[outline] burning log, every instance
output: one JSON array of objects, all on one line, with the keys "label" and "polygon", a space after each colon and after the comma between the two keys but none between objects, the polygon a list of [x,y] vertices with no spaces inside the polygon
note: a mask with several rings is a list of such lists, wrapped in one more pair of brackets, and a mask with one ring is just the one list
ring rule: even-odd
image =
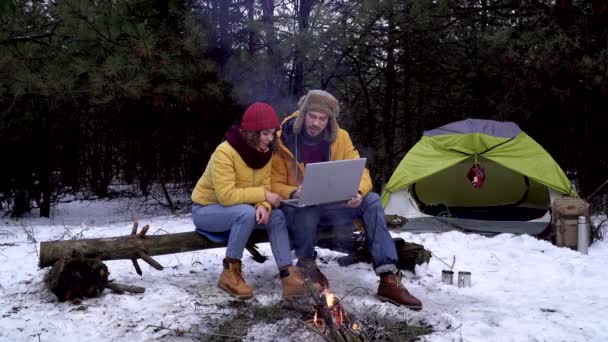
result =
[{"label": "burning log", "polygon": [[[344,338],[338,329],[332,318],[328,307],[323,302],[318,295],[316,290],[315,290],[311,281],[308,277],[305,282],[305,283],[315,303],[315,307],[316,307],[320,310],[325,323],[330,330],[332,336],[336,341],[341,342],[346,342]],[[316,324],[317,316],[317,312],[315,311],[314,323]]]},{"label": "burning log", "polygon": [[326,288],[322,293],[323,299],[319,295],[314,288],[310,279],[306,277],[305,284],[312,297],[315,304],[313,308],[314,310],[313,319],[312,323],[316,326],[324,326],[328,328],[332,339],[337,342],[353,342],[362,340],[361,336],[357,333],[358,328],[358,323],[352,321],[349,315],[345,313],[341,305],[334,295]]}]

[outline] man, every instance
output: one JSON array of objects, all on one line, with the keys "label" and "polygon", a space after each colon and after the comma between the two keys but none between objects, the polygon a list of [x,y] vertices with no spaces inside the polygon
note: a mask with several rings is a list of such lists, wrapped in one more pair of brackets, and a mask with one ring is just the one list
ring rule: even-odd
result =
[{"label": "man", "polygon": [[[314,247],[317,240],[317,225],[322,221],[339,227],[358,218],[364,221],[367,247],[373,259],[373,266],[380,279],[377,295],[379,299],[416,310],[423,308],[421,302],[407,291],[401,283],[401,274],[396,267],[398,258],[395,246],[386,224],[384,211],[379,195],[371,191],[372,184],[369,172],[366,168],[360,183],[358,194],[345,205],[325,205],[297,208],[282,206],[288,221],[288,227],[298,261],[297,265],[317,284],[328,288],[328,280],[320,271],[315,261]],[[302,184],[305,164],[333,160],[359,159],[359,154],[346,131],[339,128],[337,121],[339,106],[334,96],[324,90],[311,90],[307,95],[301,98],[298,104],[299,110],[284,120],[279,131],[279,148],[272,159],[271,190],[286,198],[299,198]]]}]

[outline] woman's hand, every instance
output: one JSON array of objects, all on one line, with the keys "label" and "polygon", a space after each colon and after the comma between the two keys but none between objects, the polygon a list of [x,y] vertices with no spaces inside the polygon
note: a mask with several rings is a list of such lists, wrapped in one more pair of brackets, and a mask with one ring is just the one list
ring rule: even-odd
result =
[{"label": "woman's hand", "polygon": [[279,194],[273,192],[267,191],[266,190],[265,196],[265,200],[269,203],[275,208],[279,207],[281,202],[282,198]]},{"label": "woman's hand", "polygon": [[292,193],[291,198],[297,199],[301,197],[302,185],[299,185],[297,189]]},{"label": "woman's hand", "polygon": [[264,206],[260,205],[256,207],[256,220],[258,224],[267,224],[270,216],[268,211]]}]

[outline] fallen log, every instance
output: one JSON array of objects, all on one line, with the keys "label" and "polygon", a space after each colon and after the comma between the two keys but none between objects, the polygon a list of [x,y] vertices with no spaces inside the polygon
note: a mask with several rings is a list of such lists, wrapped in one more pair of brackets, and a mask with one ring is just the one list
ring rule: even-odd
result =
[{"label": "fallen log", "polygon": [[[137,222],[134,223],[131,235],[115,237],[75,240],[61,240],[40,242],[39,264],[41,268],[52,266],[63,257],[72,255],[75,250],[81,257],[97,259],[101,261],[110,260],[132,260],[137,273],[142,274],[137,260],[141,258],[157,270],[162,270],[163,266],[154,260],[151,256],[180,253],[206,249],[226,247],[226,242],[213,242],[193,231],[189,232],[157,235],[146,235],[149,227],[145,226],[137,235]],[[340,244],[345,240],[353,237],[345,237],[345,233],[339,233],[340,229],[319,230],[318,245],[324,247],[351,254],[351,262],[371,262],[371,257],[366,251],[365,244],[360,237],[348,244]],[[403,241],[400,237],[394,239],[399,258],[398,267],[404,269],[413,270],[415,265],[429,262],[430,254],[423,246]],[[256,243],[269,242],[265,230],[254,230],[247,245],[247,249],[256,261],[262,262],[267,259],[256,250]]]},{"label": "fallen log", "polygon": [[[225,243],[213,242],[194,232],[189,232],[146,236],[132,235],[116,237],[91,239],[46,241],[40,243],[39,268],[51,266],[64,255],[69,254],[75,249],[86,258],[97,258],[101,260],[140,259],[149,262],[156,263],[155,269],[163,270],[161,266],[150,258],[152,256],[179,253],[213,248],[226,247]],[[253,239],[254,242],[267,242],[267,239]]]},{"label": "fallen log", "polygon": [[[226,242],[213,242],[195,232],[191,232],[157,235],[146,235],[149,229],[147,225],[137,234],[137,221],[135,221],[130,235],[117,237],[75,240],[46,241],[40,243],[39,267],[53,266],[44,278],[47,288],[57,296],[59,301],[76,300],[86,297],[96,297],[108,287],[118,292],[144,292],[143,288],[112,283],[108,279],[109,271],[103,260],[131,259],[137,273],[143,275],[137,260],[142,259],[159,271],[164,268],[152,256],[178,253],[215,248],[226,247]],[[371,257],[367,251],[363,236],[359,233],[344,236],[344,229],[319,230],[318,245],[351,254],[338,260],[343,266],[356,262],[371,262]],[[406,242],[399,238],[393,238],[399,258],[397,267],[413,271],[416,264],[421,264],[429,261],[430,254],[423,246]],[[263,262],[267,259],[257,251],[256,243],[269,242],[265,230],[255,230],[250,237],[246,247],[256,261]],[[347,258],[350,262],[344,263],[343,258]],[[342,243],[350,239],[350,243]]]}]

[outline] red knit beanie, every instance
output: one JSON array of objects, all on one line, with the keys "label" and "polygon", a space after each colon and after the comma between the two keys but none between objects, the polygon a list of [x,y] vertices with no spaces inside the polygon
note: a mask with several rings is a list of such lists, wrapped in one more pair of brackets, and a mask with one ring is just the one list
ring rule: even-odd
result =
[{"label": "red knit beanie", "polygon": [[247,108],[243,116],[241,127],[242,130],[254,132],[274,128],[279,129],[280,123],[276,113],[272,106],[268,104],[260,102],[255,102]]}]

